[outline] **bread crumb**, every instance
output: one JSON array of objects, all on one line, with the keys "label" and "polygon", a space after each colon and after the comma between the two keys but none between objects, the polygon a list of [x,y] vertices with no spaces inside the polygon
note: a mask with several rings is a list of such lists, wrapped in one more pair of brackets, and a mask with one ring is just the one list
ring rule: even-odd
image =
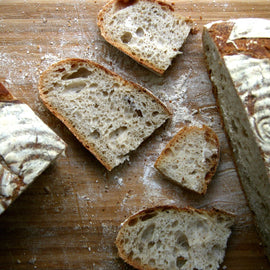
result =
[{"label": "bread crumb", "polygon": [[44,189],[44,191],[48,194],[52,193],[51,192],[51,191],[49,186],[45,186]]},{"label": "bread crumb", "polygon": [[28,262],[30,264],[35,264],[36,260],[36,257],[31,258]]}]

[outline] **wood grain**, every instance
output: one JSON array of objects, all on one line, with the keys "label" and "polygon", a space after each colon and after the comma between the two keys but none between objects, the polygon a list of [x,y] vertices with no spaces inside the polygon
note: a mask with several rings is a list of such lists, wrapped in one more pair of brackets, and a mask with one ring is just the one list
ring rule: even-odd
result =
[{"label": "wood grain", "polygon": [[[118,258],[114,243],[117,232],[122,221],[129,215],[140,209],[160,204],[171,204],[179,206],[189,205],[200,208],[216,207],[236,213],[236,222],[221,269],[239,270],[270,269],[270,265],[265,256],[254,226],[252,216],[241,189],[228,144],[221,123],[206,70],[201,41],[201,32],[203,24],[216,20],[243,17],[256,17],[269,18],[270,10],[269,1],[189,1],[178,0],[174,2],[175,10],[183,15],[192,17],[200,30],[196,35],[190,36],[183,48],[183,54],[178,56],[163,77],[158,77],[142,67],[103,40],[96,25],[96,14],[105,1],[82,0],[62,1],[7,0],[0,2],[0,80],[17,98],[30,105],[40,118],[68,143],[66,155],[62,156],[33,183],[12,205],[0,218],[0,269],[111,269],[131,269]],[[164,101],[174,114],[172,120],[156,132],[132,154],[129,161],[109,173],[42,104],[38,96],[37,85],[40,74],[52,63],[70,57],[89,58],[120,74],[125,78],[143,85]],[[165,145],[183,125],[209,124],[217,133],[221,144],[221,160],[216,174],[205,196],[201,196],[183,190],[164,179],[153,167],[154,162]]]}]

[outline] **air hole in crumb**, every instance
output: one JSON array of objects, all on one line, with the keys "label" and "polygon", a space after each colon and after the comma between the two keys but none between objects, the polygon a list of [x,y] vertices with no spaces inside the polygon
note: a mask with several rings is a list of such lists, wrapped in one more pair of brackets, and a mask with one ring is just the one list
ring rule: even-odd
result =
[{"label": "air hole in crumb", "polygon": [[155,259],[150,259],[148,263],[149,263],[150,266],[155,266],[156,262]]},{"label": "air hole in crumb", "polygon": [[178,225],[178,221],[176,220],[172,223],[171,227],[176,227]]},{"label": "air hole in crumb", "polygon": [[132,37],[132,34],[129,32],[125,32],[121,37],[121,41],[124,43],[129,43]]},{"label": "air hole in crumb", "polygon": [[130,226],[135,226],[137,224],[138,220],[137,218],[134,218],[132,219],[128,222],[129,227]]},{"label": "air hole in crumb", "polygon": [[148,220],[156,216],[158,214],[154,213],[150,213],[146,214],[143,216],[139,218],[143,221],[144,221]]},{"label": "air hole in crumb", "polygon": [[90,136],[94,139],[99,139],[100,137],[100,133],[96,130],[94,130],[94,131],[90,133]]},{"label": "air hole in crumb", "polygon": [[74,92],[78,93],[83,89],[85,88],[86,84],[85,82],[80,82],[76,81],[78,82],[72,82],[69,84],[65,86],[65,91],[68,92]]},{"label": "air hole in crumb", "polygon": [[141,238],[144,241],[149,241],[152,237],[154,233],[155,228],[155,224],[150,224],[143,232]]},{"label": "air hole in crumb", "polygon": [[61,68],[57,70],[56,71],[56,72],[60,72],[61,73],[65,71],[65,68]]},{"label": "air hole in crumb", "polygon": [[109,138],[112,140],[117,138],[118,137],[122,136],[126,133],[127,129],[127,127],[123,126],[124,127],[120,127],[113,131],[109,134]]},{"label": "air hole in crumb", "polygon": [[190,249],[189,248],[188,240],[185,234],[181,231],[177,231],[175,236],[176,238],[176,244],[182,248],[186,250]]},{"label": "air hole in crumb", "polygon": [[80,68],[76,71],[71,74],[67,74],[61,78],[64,80],[67,80],[79,78],[85,78],[91,75],[93,73],[85,68],[82,67]]},{"label": "air hole in crumb", "polygon": [[157,116],[158,114],[159,116],[159,112],[158,111],[154,111],[152,114],[153,117]]},{"label": "air hole in crumb", "polygon": [[135,111],[138,117],[143,117],[143,115],[141,111],[142,110],[136,109]]},{"label": "air hole in crumb", "polygon": [[137,36],[142,37],[144,35],[144,31],[143,28],[139,27],[138,29],[137,27],[136,34]]},{"label": "air hole in crumb", "polygon": [[179,268],[177,269],[181,269],[183,267],[187,260],[184,258],[180,256],[181,257],[177,257],[176,262],[176,266]]},{"label": "air hole in crumb", "polygon": [[175,170],[179,169],[178,168],[178,166],[176,165],[172,165],[172,169]]},{"label": "air hole in crumb", "polygon": [[95,88],[99,85],[97,83],[93,83],[89,85],[89,88]]},{"label": "air hole in crumb", "polygon": [[154,246],[155,244],[155,242],[154,241],[150,241],[148,244],[148,248],[150,248]]}]

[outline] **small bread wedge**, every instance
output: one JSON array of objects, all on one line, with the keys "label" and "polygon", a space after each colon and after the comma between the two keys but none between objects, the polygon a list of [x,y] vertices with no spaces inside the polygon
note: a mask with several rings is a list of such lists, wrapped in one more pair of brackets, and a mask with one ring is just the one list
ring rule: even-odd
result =
[{"label": "small bread wedge", "polygon": [[216,270],[222,262],[224,258],[228,239],[231,233],[230,227],[234,224],[234,216],[224,211],[214,209],[210,210],[206,210],[190,208],[178,208],[174,206],[156,206],[139,212],[129,217],[123,222],[116,239],[116,245],[118,249],[119,256],[127,263],[138,269],[153,270],[188,270],[192,269],[209,270]]},{"label": "small bread wedge", "polygon": [[200,194],[205,194],[207,190],[207,187],[216,171],[219,161],[219,141],[215,132],[210,128],[204,125],[203,127],[185,127],[176,134],[167,145],[158,158],[155,163],[155,167],[165,176],[177,184]]},{"label": "small bread wedge", "polygon": [[172,60],[176,55],[180,54],[179,50],[182,46],[190,32],[192,25],[191,20],[180,16],[176,13],[171,5],[155,0],[112,0],[107,3],[100,11],[98,15],[98,24],[102,36],[111,44],[131,57],[139,63],[158,74],[162,75],[171,64]]},{"label": "small bread wedge", "polygon": [[111,170],[129,158],[128,153],[135,149],[148,137],[170,117],[170,113],[164,104],[150,92],[141,86],[125,80],[116,74],[91,61],[80,59],[66,59],[55,64],[50,67],[42,75],[39,82],[39,91],[41,99],[51,112],[61,120],[87,149],[94,154],[99,161],[109,170]]}]

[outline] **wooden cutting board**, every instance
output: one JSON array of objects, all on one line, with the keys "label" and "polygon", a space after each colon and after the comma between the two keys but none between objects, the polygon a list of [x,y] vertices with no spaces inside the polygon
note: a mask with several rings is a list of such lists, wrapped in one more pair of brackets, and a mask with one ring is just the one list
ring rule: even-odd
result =
[{"label": "wooden cutting board", "polygon": [[[105,1],[82,0],[64,1],[5,0],[0,2],[0,81],[18,98],[29,105],[43,121],[65,140],[68,146],[65,156],[62,156],[39,177],[0,217],[0,269],[111,269],[132,269],[118,258],[114,242],[120,224],[126,217],[143,208],[161,204],[169,204],[202,208],[220,208],[236,214],[236,223],[229,241],[226,256],[220,269],[239,270],[270,269],[270,265],[264,256],[260,240],[257,236],[251,214],[240,186],[232,157],[211,90],[211,84],[208,78],[201,43],[202,26],[207,23],[216,20],[244,17],[270,18],[270,8],[269,1],[242,1],[174,0],[175,10],[183,15],[191,17],[197,24],[199,32],[190,36],[183,48],[183,54],[178,56],[171,67],[163,77],[158,77],[106,43],[101,36],[96,25],[96,14]],[[170,108],[174,115],[171,121],[157,131],[130,156],[130,160],[109,173],[44,106],[39,99],[37,87],[39,76],[48,66],[57,61],[69,57],[77,57],[91,59],[122,75],[126,79],[139,83],[153,92]],[[217,132],[221,145],[221,161],[217,172],[205,196],[200,196],[184,190],[170,183],[153,168],[154,162],[165,145],[183,125],[207,124]]]}]

